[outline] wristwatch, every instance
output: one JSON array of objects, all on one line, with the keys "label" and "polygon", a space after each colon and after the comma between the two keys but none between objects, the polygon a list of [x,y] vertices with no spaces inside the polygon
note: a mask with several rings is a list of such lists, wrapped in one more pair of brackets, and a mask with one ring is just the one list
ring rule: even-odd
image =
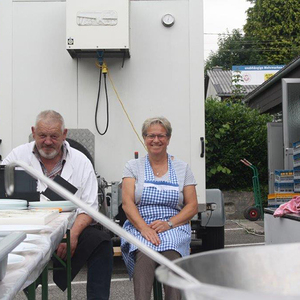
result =
[{"label": "wristwatch", "polygon": [[168,226],[169,224],[170,229],[174,228],[173,227],[173,223],[171,221],[167,221]]}]

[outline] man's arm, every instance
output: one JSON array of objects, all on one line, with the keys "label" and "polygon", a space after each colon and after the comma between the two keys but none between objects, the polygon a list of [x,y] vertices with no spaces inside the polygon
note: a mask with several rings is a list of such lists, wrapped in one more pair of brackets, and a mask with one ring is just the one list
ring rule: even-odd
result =
[{"label": "man's arm", "polygon": [[[91,163],[85,156],[83,157],[81,153],[79,154],[76,149],[72,156],[72,160],[68,162],[77,167],[73,171],[73,182],[70,182],[75,186],[79,188],[75,195],[88,205],[98,211],[98,185],[97,178],[94,171],[93,167]],[[71,256],[73,256],[78,244],[78,239],[83,230],[90,225],[93,221],[92,217],[91,217],[84,212],[85,211],[77,207],[77,216],[73,225],[70,231],[71,247]],[[57,254],[60,258],[65,259],[67,254],[66,249],[66,243],[61,243],[57,249]],[[64,177],[63,172],[62,173],[62,177]],[[71,148],[70,151],[74,151]]]},{"label": "man's arm", "polygon": [[[91,224],[93,219],[89,216],[83,213],[84,214],[79,214],[76,218],[71,230],[70,231],[71,257],[73,256],[75,251],[77,247],[78,241],[79,236],[85,228]],[[62,259],[66,259],[67,255],[67,247],[66,243],[62,243],[58,246],[57,251],[57,255]]]}]

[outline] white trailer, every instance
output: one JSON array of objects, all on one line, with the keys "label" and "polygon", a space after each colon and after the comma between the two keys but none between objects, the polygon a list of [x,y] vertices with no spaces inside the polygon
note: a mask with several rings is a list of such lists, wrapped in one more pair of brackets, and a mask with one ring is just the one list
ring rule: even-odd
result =
[{"label": "white trailer", "polygon": [[[137,151],[141,157],[146,151],[134,132],[109,81],[107,83],[109,102],[109,126],[106,135],[98,135],[95,125],[95,112],[99,81],[99,70],[95,64],[98,51],[102,51],[111,78],[132,122],[139,133],[143,121],[148,117],[164,115],[172,123],[173,133],[168,152],[189,163],[197,181],[197,194],[199,206],[199,214],[192,223],[197,240],[205,236],[209,239],[210,248],[222,248],[224,244],[224,214],[222,194],[219,190],[205,191],[205,171],[204,136],[205,132],[203,52],[203,5],[201,0],[148,1],[110,0],[23,0],[1,0],[0,5],[0,108],[0,138],[2,142],[0,146],[0,154],[4,157],[15,147],[28,141],[31,127],[37,114],[44,109],[53,109],[61,113],[65,119],[67,128],[88,130],[94,135],[94,159],[96,171],[108,182],[120,181],[124,165]],[[102,132],[106,124],[106,109],[104,89],[101,89],[97,121]],[[216,203],[209,206],[215,211],[207,211],[207,203]]]}]

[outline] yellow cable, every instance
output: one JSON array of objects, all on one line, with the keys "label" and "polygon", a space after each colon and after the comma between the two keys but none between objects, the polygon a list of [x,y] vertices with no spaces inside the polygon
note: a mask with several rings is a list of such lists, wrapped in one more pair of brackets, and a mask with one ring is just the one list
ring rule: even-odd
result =
[{"label": "yellow cable", "polygon": [[106,74],[108,71],[107,66],[105,62],[103,62],[102,71],[103,74]]},{"label": "yellow cable", "polygon": [[131,120],[128,114],[122,101],[119,96],[119,95],[116,89],[112,79],[110,75],[110,73],[108,69],[106,64],[104,63],[103,62],[103,66],[100,66],[98,62],[96,60],[96,65],[98,68],[102,68],[102,72],[106,71],[107,74],[112,86],[115,93],[119,102],[121,105],[123,110],[135,133],[137,137],[145,149],[147,153],[148,152],[146,147],[144,143],[137,132],[132,121]]},{"label": "yellow cable", "polygon": [[131,125],[137,137],[145,149],[147,153],[148,152],[146,147],[144,143],[137,132],[127,112],[123,103],[120,98],[116,89],[112,80],[110,76],[110,72],[108,70],[108,77],[114,90],[117,97],[127,118]]}]

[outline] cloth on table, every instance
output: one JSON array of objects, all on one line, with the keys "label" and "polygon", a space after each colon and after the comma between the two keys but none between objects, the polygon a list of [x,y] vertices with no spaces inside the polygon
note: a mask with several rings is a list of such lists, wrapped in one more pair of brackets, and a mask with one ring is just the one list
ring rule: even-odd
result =
[{"label": "cloth on table", "polygon": [[280,205],[275,211],[273,215],[275,217],[280,217],[287,214],[292,213],[300,213],[300,196],[295,196],[297,197],[294,197],[289,201],[286,203]]}]

